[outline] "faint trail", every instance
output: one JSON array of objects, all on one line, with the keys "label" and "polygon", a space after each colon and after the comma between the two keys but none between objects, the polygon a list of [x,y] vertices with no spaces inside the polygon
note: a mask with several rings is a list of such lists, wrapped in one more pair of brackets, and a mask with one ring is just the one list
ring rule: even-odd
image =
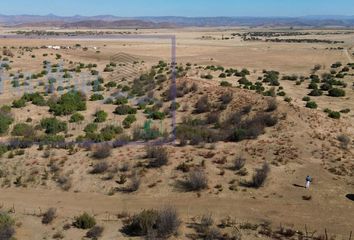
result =
[{"label": "faint trail", "polygon": [[349,49],[345,49],[343,50],[347,57],[349,62],[352,63],[353,61],[353,60],[348,50]]}]

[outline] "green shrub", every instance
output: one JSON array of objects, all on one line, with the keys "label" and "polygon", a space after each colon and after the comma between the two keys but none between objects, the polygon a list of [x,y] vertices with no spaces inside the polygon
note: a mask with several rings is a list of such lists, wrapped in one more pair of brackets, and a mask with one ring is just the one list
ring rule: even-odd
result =
[{"label": "green shrub", "polygon": [[3,134],[7,132],[9,128],[9,127],[12,123],[13,122],[13,118],[11,116],[9,112],[4,112],[2,109],[0,112],[0,134]]},{"label": "green shrub", "polygon": [[126,97],[120,96],[121,97],[117,97],[114,102],[115,105],[120,105],[127,104],[128,103],[128,99]]},{"label": "green shrub", "polygon": [[44,98],[40,93],[36,92],[37,93],[26,93],[22,96],[22,100],[23,99],[27,102],[32,102],[32,104],[39,106],[45,106],[46,104],[46,102]]},{"label": "green shrub", "polygon": [[5,240],[9,240],[13,239],[13,234],[14,236],[15,232],[14,226],[15,222],[8,214],[4,212],[0,212],[0,239]]},{"label": "green shrub", "polygon": [[4,154],[8,151],[8,147],[6,145],[2,145],[1,143],[0,148],[0,157],[4,156],[2,155]]},{"label": "green shrub", "polygon": [[315,109],[318,107],[317,103],[313,101],[310,101],[306,103],[306,107],[308,108]]},{"label": "green shrub", "polygon": [[79,113],[74,113],[71,117],[69,121],[71,123],[75,123],[80,122],[84,120],[84,116]]},{"label": "green shrub", "polygon": [[336,88],[334,88],[328,91],[328,95],[332,97],[344,97],[345,95],[345,91],[342,89]]},{"label": "green shrub", "polygon": [[103,95],[95,93],[96,94],[91,95],[90,100],[91,101],[96,101],[103,100],[104,99]]},{"label": "green shrub", "polygon": [[80,92],[74,91],[70,91],[70,92],[63,94],[57,103],[50,103],[50,111],[54,113],[57,116],[65,115],[69,115],[77,111],[82,111],[86,110],[86,100],[84,95]]},{"label": "green shrub", "polygon": [[108,116],[108,115],[105,111],[101,110],[99,111],[97,111],[94,116],[95,116],[95,118],[94,122],[100,123],[105,122]]},{"label": "green shrub", "polygon": [[30,137],[34,135],[34,130],[32,126],[25,123],[19,123],[14,126],[12,132],[10,133],[14,136],[26,136]]},{"label": "green shrub", "polygon": [[331,118],[336,119],[340,119],[341,115],[340,112],[332,111],[327,115]]},{"label": "green shrub", "polygon": [[87,133],[92,133],[96,132],[98,128],[97,124],[93,123],[88,124],[84,129],[84,132]]},{"label": "green shrub", "polygon": [[130,128],[131,124],[135,122],[136,120],[136,119],[135,115],[129,115],[123,120],[123,124],[124,128]]},{"label": "green shrub", "polygon": [[105,141],[109,141],[115,138],[116,136],[117,135],[123,133],[123,131],[122,127],[119,126],[109,125],[101,129],[100,140]]},{"label": "green shrub", "polygon": [[73,226],[80,229],[89,229],[95,226],[96,225],[96,221],[94,217],[89,215],[89,214],[85,212],[81,215],[77,217],[75,217],[75,221],[73,222]]},{"label": "green shrub", "polygon": [[128,105],[121,105],[117,107],[114,112],[115,114],[122,115],[135,114],[137,113],[137,109],[134,108]]},{"label": "green shrub", "polygon": [[321,96],[323,94],[322,90],[316,89],[314,89],[307,95],[312,96]]},{"label": "green shrub", "polygon": [[12,104],[13,107],[16,108],[22,108],[26,106],[26,102],[25,100],[21,98],[22,99],[16,100],[14,100]]},{"label": "green shrub", "polygon": [[41,127],[44,128],[46,133],[49,134],[56,134],[60,132],[63,132],[67,130],[67,125],[66,123],[59,120],[55,118],[44,118],[46,119],[42,119],[40,123]]},{"label": "green shrub", "polygon": [[149,117],[155,120],[163,120],[165,117],[165,113],[157,111],[153,111],[155,112],[151,112],[149,115]]},{"label": "green shrub", "polygon": [[307,96],[306,96],[302,98],[302,102],[303,101],[307,102],[311,100],[311,98]]}]

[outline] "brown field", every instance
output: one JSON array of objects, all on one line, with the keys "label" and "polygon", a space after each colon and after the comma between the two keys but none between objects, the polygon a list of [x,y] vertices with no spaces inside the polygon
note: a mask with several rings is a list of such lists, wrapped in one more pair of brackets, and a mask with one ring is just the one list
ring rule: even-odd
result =
[{"label": "brown field", "polygon": [[[302,98],[310,93],[308,77],[312,74],[322,75],[331,71],[331,65],[337,62],[342,63],[334,75],[349,63],[354,63],[354,33],[344,34],[350,30],[293,30],[298,32],[325,33],[329,34],[298,36],[290,38],[336,40],[345,42],[338,44],[312,43],[277,43],[253,41],[244,41],[238,36],[232,37],[232,33],[290,31],[285,29],[211,28],[188,28],[182,29],[126,30],[136,33],[143,39],[115,39],[109,36],[103,39],[63,38],[0,38],[0,47],[7,47],[15,55],[9,58],[11,68],[6,73],[40,73],[43,69],[43,61],[58,63],[62,61],[66,69],[75,68],[78,63],[97,64],[94,68],[104,80],[103,85],[110,81],[131,87],[134,78],[148,71],[160,61],[171,62],[171,44],[169,40],[142,38],[146,36],[176,35],[177,68],[183,66],[183,76],[177,77],[177,87],[191,88],[195,84],[199,89],[184,93],[176,99],[180,106],[176,112],[177,127],[188,117],[205,119],[210,112],[218,112],[220,125],[233,114],[241,112],[246,119],[268,115],[277,119],[277,123],[268,126],[254,138],[237,141],[226,140],[192,143],[181,146],[181,137],[163,147],[168,154],[168,164],[155,169],[148,165],[149,161],[145,156],[148,142],[109,149],[110,153],[104,160],[94,159],[93,154],[100,144],[90,146],[76,145],[66,148],[32,145],[17,155],[18,149],[11,149],[0,156],[0,210],[6,212],[15,220],[15,239],[53,239],[55,234],[64,239],[84,239],[87,231],[71,226],[75,217],[85,212],[95,216],[98,225],[105,228],[100,239],[140,239],[140,236],[130,236],[121,232],[122,226],[128,222],[131,216],[145,209],[160,209],[167,205],[175,207],[182,223],[171,239],[325,239],[325,230],[329,239],[348,239],[354,228],[354,201],[349,200],[345,195],[354,193],[354,68],[350,67],[345,76],[339,80],[346,84],[344,97],[331,97],[326,94],[310,98],[318,104],[318,109],[307,109]],[[99,101],[87,101],[87,109],[79,112],[86,118],[80,123],[69,123],[70,114],[56,118],[69,124],[67,130],[58,134],[73,142],[78,136],[83,135],[85,126],[95,120],[95,111],[102,110],[108,113],[106,121],[97,124],[99,129],[112,124],[121,125],[126,116],[112,114],[117,106]],[[263,70],[279,71],[279,83],[283,89],[263,83],[265,90],[284,91],[287,96],[276,96],[276,108],[267,110],[272,102],[272,98],[238,86],[239,76],[218,77],[224,71],[204,69],[211,65],[240,70],[247,68],[250,74],[245,77],[254,84],[263,78]],[[12,122],[8,130],[0,136],[4,142],[14,138],[11,134],[14,124],[26,122],[34,127],[36,134],[45,134],[40,125],[42,119],[53,115],[49,111],[50,106],[38,106],[27,102],[26,106],[11,109]],[[172,102],[163,100],[162,94],[169,89],[172,82],[168,79],[156,84],[154,89],[143,93],[161,101],[160,112],[166,112],[165,118],[152,120],[152,126],[171,134],[173,118],[167,113]],[[125,80],[117,65],[112,72],[104,72],[105,66],[110,63],[115,55],[125,53],[138,61],[129,67],[133,77]],[[195,169],[202,169],[208,181],[207,187],[198,191],[188,191],[179,184]],[[15,89],[8,76],[2,79],[3,91],[0,97],[0,105],[10,105],[25,93],[24,87]],[[255,173],[266,161],[271,168],[263,187],[255,188],[247,185]],[[40,92],[47,101],[52,94],[45,94],[46,76],[31,80],[33,92]],[[143,110],[138,110],[135,123],[124,131],[124,135],[133,135],[135,127],[142,127],[147,118]],[[195,228],[202,216],[211,215],[215,222],[199,235]],[[209,110],[202,113],[195,113],[195,107],[199,99],[206,94],[210,103]],[[42,215],[48,208],[56,208],[56,218],[49,224],[42,224]],[[136,176],[140,179],[140,186],[136,191],[128,193],[123,190]],[[327,108],[336,112],[346,109],[351,111],[341,114],[340,119],[332,119],[323,111]],[[86,68],[80,73],[87,73],[90,77],[78,81],[80,88],[98,77],[89,74],[91,69]],[[245,166],[239,171],[230,168],[237,157],[246,159]],[[108,168],[98,174],[91,174],[92,166],[104,161]],[[219,98],[226,93],[232,94],[232,99],[222,110]],[[234,131],[233,126],[226,126],[225,133],[210,124],[202,127],[217,131],[221,135]],[[281,79],[284,75],[304,76],[303,83]],[[100,94],[107,98],[121,89],[106,87]],[[310,189],[303,188],[307,174],[314,178]],[[73,48],[56,50],[40,47],[51,45],[68,46]],[[185,173],[178,168],[183,163],[189,166]],[[85,94],[88,100],[93,93],[90,86]],[[171,67],[168,63],[162,74],[168,75]],[[208,80],[200,77],[211,73],[214,79]],[[6,34],[14,29],[0,29],[0,34]],[[81,74],[69,71],[73,80]],[[64,86],[70,87],[74,82],[64,80]],[[312,70],[315,65],[322,66],[315,74]],[[222,81],[229,82],[230,86],[219,86]],[[134,106],[136,99],[132,97],[128,104]],[[242,113],[242,109],[249,106],[249,113]],[[222,222],[230,222],[226,227],[219,227]],[[128,182],[118,183],[124,176]],[[53,94],[58,98],[63,93],[57,92]],[[339,136],[345,136],[346,140],[338,140]],[[330,46],[342,49],[329,50]],[[61,55],[60,60],[55,58],[57,53]],[[111,140],[124,136],[119,134]],[[153,235],[150,239],[160,239]]]}]

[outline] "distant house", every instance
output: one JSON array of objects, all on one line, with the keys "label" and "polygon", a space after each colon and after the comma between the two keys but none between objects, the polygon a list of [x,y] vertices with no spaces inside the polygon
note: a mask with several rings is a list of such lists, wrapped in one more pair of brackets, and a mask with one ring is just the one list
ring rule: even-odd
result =
[{"label": "distant house", "polygon": [[59,46],[53,46],[53,49],[56,50],[60,50],[62,48]]}]

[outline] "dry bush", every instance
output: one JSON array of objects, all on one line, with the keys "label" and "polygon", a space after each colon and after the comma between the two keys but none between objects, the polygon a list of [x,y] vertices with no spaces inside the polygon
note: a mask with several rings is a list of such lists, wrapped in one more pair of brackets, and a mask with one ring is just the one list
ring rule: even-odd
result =
[{"label": "dry bush", "polygon": [[181,221],[175,208],[170,206],[167,206],[158,212],[157,227],[157,232],[159,237],[163,237],[165,238],[169,236],[173,235],[177,233],[180,225],[181,225]]},{"label": "dry bush", "polygon": [[263,168],[256,169],[256,171],[252,178],[251,186],[257,188],[263,186],[267,178],[270,171],[270,167],[268,163],[264,163],[262,167]]},{"label": "dry bush", "polygon": [[350,145],[351,140],[347,135],[341,134],[343,135],[339,135],[337,138],[337,139],[340,143],[340,147],[343,149],[348,149],[349,143]]},{"label": "dry bush", "polygon": [[201,97],[197,102],[195,106],[195,112],[198,113],[204,113],[210,111],[210,107],[211,107],[209,102],[208,97],[209,96],[205,95]]},{"label": "dry bush", "polygon": [[146,158],[150,159],[149,160],[149,167],[156,168],[158,168],[167,164],[168,162],[168,153],[166,148],[159,146],[147,146],[146,151]]},{"label": "dry bush", "polygon": [[60,186],[62,190],[67,191],[71,188],[72,185],[70,177],[66,176],[59,176],[57,180],[58,185]]},{"label": "dry bush", "polygon": [[104,230],[105,229],[101,226],[95,226],[92,228],[86,233],[86,237],[89,238],[93,239],[97,239],[102,236],[102,234]]},{"label": "dry bush", "polygon": [[63,233],[61,232],[55,232],[57,233],[53,234],[52,238],[55,239],[63,239],[64,237]]},{"label": "dry bush", "polygon": [[92,174],[101,174],[105,172],[108,168],[109,166],[107,162],[103,161],[102,162],[96,163],[93,167],[93,169],[89,172]]},{"label": "dry bush", "polygon": [[272,112],[276,110],[278,107],[278,106],[277,102],[275,98],[271,98],[273,99],[268,100],[267,104],[268,104],[266,111],[268,112]]},{"label": "dry bush", "polygon": [[[118,188],[118,192],[119,191],[127,193],[130,193],[135,192],[139,189],[141,182],[141,180],[137,173],[133,173],[132,177],[130,179],[129,183],[126,187]],[[126,181],[125,178],[124,181]]]},{"label": "dry bush", "polygon": [[55,219],[56,215],[56,209],[54,208],[50,208],[43,214],[42,219],[42,223],[45,224],[49,224]]},{"label": "dry bush", "polygon": [[227,92],[220,96],[220,101],[224,104],[228,104],[233,100],[233,96],[232,92]]},{"label": "dry bush", "polygon": [[172,207],[166,207],[159,211],[151,209],[152,210],[145,210],[135,215],[125,222],[125,224],[122,229],[122,232],[130,236],[146,236],[149,240],[152,236],[155,240],[157,236],[159,240],[160,239],[166,239],[172,235],[177,234],[178,229],[181,223],[177,211]]},{"label": "dry bush", "polygon": [[232,169],[236,171],[238,171],[242,169],[245,165],[246,161],[246,159],[240,156],[239,156],[234,159]]},{"label": "dry bush", "polygon": [[200,169],[198,169],[191,171],[188,175],[187,179],[184,183],[184,186],[187,190],[192,191],[199,191],[207,188],[208,186],[208,180],[206,175],[204,171]]},{"label": "dry bush", "polygon": [[104,159],[110,156],[111,154],[112,147],[108,144],[101,144],[97,146],[96,146],[95,150],[94,148],[93,157],[96,159]]}]

